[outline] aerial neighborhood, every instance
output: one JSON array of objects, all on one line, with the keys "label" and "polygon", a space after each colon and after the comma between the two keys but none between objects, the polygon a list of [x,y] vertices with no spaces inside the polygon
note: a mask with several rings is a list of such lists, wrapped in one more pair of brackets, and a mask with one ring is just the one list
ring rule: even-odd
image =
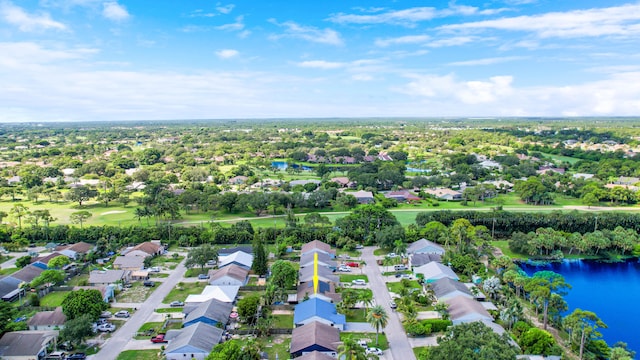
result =
[{"label": "aerial neighborhood", "polygon": [[460,127],[458,122],[369,121],[364,124],[278,122],[274,120],[258,125],[247,123],[164,123],[160,128],[126,123],[71,127],[20,127],[0,138],[0,358],[20,360],[82,359],[101,360],[370,359],[428,360],[449,359],[448,354],[471,353],[462,359],[633,359],[635,342],[625,333],[599,332],[618,329],[594,300],[586,309],[576,307],[570,294],[590,291],[570,282],[571,271],[583,271],[590,266],[634,268],[640,249],[640,216],[635,212],[640,194],[639,138],[625,121],[617,129],[559,124],[502,124],[483,119],[476,126]]}]

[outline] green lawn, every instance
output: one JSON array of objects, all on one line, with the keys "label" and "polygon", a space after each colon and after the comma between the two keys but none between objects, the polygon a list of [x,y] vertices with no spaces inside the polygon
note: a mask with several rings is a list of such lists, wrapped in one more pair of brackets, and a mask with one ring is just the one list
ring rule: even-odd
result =
[{"label": "green lawn", "polygon": [[12,268],[1,269],[0,272],[0,276],[4,276],[12,274],[20,269],[16,267],[12,267]]},{"label": "green lawn", "polygon": [[507,240],[500,240],[498,241],[492,241],[491,244],[495,247],[500,249],[504,255],[508,256],[513,259],[525,259],[529,258],[527,256],[522,254],[518,254],[510,250],[509,245],[509,241]]},{"label": "green lawn", "polygon": [[430,347],[415,347],[414,346],[413,351],[417,359],[421,358],[420,357],[420,354],[424,351],[428,349]]},{"label": "green lawn", "polygon": [[193,268],[187,269],[184,276],[185,278],[192,277],[196,277],[201,274],[207,274],[210,269],[211,271],[211,268],[206,268],[202,269],[199,267],[195,267]]},{"label": "green lawn", "polygon": [[340,276],[340,282],[351,282],[354,280],[358,279],[362,279],[366,282],[368,283],[368,275],[342,274]]},{"label": "green lawn", "polygon": [[572,165],[580,161],[580,159],[566,156],[550,154],[546,153],[541,153],[546,157],[548,157],[555,161],[559,161],[566,162]]},{"label": "green lawn", "polygon": [[292,328],[293,326],[293,315],[291,314],[289,315],[273,315],[274,321],[274,328]]},{"label": "green lawn", "polygon": [[207,284],[207,282],[184,283],[180,282],[177,286],[170,291],[163,301],[165,303],[170,303],[173,301],[185,301],[186,297],[191,294],[200,294],[203,290]]},{"label": "green lawn", "polygon": [[344,339],[350,337],[355,340],[366,339],[368,347],[377,347],[381,349],[381,350],[385,350],[389,349],[388,342],[385,333],[380,333],[378,339],[378,345],[376,345],[376,333],[364,333],[340,332],[340,338],[342,342]]},{"label": "green lawn", "polygon": [[365,309],[361,308],[363,309],[349,309],[346,313],[346,321],[349,322],[367,322],[366,317],[366,313]]},{"label": "green lawn", "polygon": [[[374,255],[379,256],[381,256],[389,254],[392,251],[385,249],[381,249],[379,248],[374,250]],[[414,219],[415,221],[415,218]]]},{"label": "green lawn", "polygon": [[[402,288],[402,283],[400,282],[387,282],[387,287],[389,291],[395,293],[395,294],[399,294]],[[422,289],[421,288],[423,287],[415,280],[409,280],[410,288]]]},{"label": "green lawn", "polygon": [[168,308],[158,308],[154,311],[157,313],[179,313],[183,311],[183,308],[181,307],[172,307]]},{"label": "green lawn", "polygon": [[159,349],[157,350],[130,350],[122,351],[118,356],[116,360],[159,360],[164,358],[164,357]]},{"label": "green lawn", "polygon": [[41,306],[50,307],[56,307],[61,306],[63,301],[70,292],[71,291],[57,291],[49,293],[42,298],[40,300],[40,304]]},{"label": "green lawn", "polygon": [[276,359],[276,353],[279,359],[285,360],[290,358],[290,354],[289,351],[291,340],[290,336],[276,335],[265,338],[261,338],[257,340],[262,347],[263,351],[267,353],[269,359]]}]

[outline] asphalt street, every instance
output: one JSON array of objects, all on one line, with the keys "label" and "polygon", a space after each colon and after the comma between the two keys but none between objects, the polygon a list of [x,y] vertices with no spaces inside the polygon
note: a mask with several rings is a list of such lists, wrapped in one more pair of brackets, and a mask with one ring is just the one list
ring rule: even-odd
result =
[{"label": "asphalt street", "polygon": [[164,299],[177,283],[183,280],[183,276],[187,270],[184,265],[186,258],[171,273],[169,277],[165,278],[161,285],[155,290],[138,310],[103,344],[100,351],[95,355],[88,357],[91,360],[115,360],[121,351],[128,349],[127,345],[133,338],[141,326],[148,321],[155,309],[159,307]]},{"label": "asphalt street", "polygon": [[389,316],[389,320],[387,326],[384,330],[388,340],[392,357],[385,354],[387,359],[391,358],[398,360],[416,360],[415,355],[396,311],[392,311],[389,304],[391,299],[379,267],[376,263],[376,256],[373,254],[375,247],[365,247],[362,251],[362,258],[367,264],[364,269],[364,273],[368,276],[370,288],[372,289],[376,304],[383,306]]}]

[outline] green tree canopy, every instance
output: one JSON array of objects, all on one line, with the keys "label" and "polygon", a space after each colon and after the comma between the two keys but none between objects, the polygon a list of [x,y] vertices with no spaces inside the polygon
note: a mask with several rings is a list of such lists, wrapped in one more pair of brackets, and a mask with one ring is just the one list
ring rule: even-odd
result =
[{"label": "green tree canopy", "polygon": [[271,267],[271,275],[269,281],[276,286],[281,288],[288,289],[294,286],[296,282],[297,278],[297,272],[290,262],[283,260],[276,260]]},{"label": "green tree canopy", "polygon": [[62,309],[68,320],[77,318],[84,314],[88,314],[93,321],[97,320],[102,312],[108,308],[108,304],[103,300],[102,295],[99,290],[91,289],[83,289],[79,290],[73,291],[66,296],[62,303]]},{"label": "green tree canopy", "polygon": [[60,332],[60,336],[63,340],[68,341],[75,345],[81,344],[86,338],[93,336],[92,324],[93,320],[90,314],[84,314],[74,319],[69,320],[65,322],[65,326]]},{"label": "green tree canopy", "polygon": [[57,269],[61,269],[66,265],[70,264],[71,263],[70,259],[67,256],[63,255],[59,255],[61,256],[57,256],[49,261],[48,263],[48,267],[50,268]]},{"label": "green tree canopy", "polygon": [[473,322],[454,326],[449,333],[438,340],[438,346],[430,348],[421,359],[428,360],[513,360],[518,354],[516,350],[510,343],[510,338],[506,333],[501,336],[497,334],[490,328],[480,322]]}]

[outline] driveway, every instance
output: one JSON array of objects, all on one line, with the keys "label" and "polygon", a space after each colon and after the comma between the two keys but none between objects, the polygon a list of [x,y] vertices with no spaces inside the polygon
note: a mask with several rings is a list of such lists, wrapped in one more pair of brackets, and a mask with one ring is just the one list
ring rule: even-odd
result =
[{"label": "driveway", "polygon": [[387,326],[384,330],[390,347],[391,357],[387,353],[390,351],[385,351],[385,358],[389,359],[404,360],[415,360],[416,358],[397,313],[390,308],[389,303],[391,299],[379,267],[376,263],[376,258],[373,254],[375,247],[365,247],[362,251],[362,259],[368,264],[363,270],[368,277],[370,286],[373,292],[374,299],[377,304],[383,306],[389,316],[389,320]]},{"label": "driveway", "polygon": [[92,360],[115,360],[121,351],[134,347],[139,342],[135,341],[130,345],[129,344],[141,326],[148,321],[156,308],[161,304],[163,300],[178,282],[182,281],[186,270],[184,265],[186,258],[172,271],[170,276],[164,279],[162,283],[137,310],[102,346],[100,351],[96,354],[89,357]]}]

